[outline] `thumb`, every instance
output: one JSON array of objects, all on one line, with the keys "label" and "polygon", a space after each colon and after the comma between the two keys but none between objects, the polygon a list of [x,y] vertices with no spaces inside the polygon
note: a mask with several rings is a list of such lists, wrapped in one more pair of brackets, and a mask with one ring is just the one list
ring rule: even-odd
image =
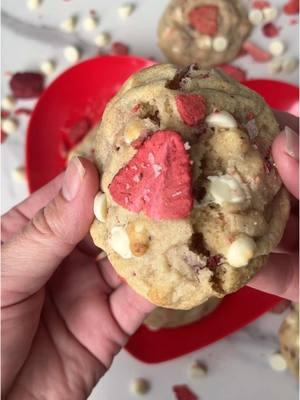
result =
[{"label": "thumb", "polygon": [[[2,260],[3,298],[5,303],[10,304],[20,301],[38,291],[47,281],[61,262],[86,235],[93,220],[93,200],[99,186],[99,180],[97,170],[90,161],[76,157],[70,163],[64,175],[61,188],[57,195],[43,208],[38,211],[23,229],[2,245]],[[29,197],[28,202],[39,202],[36,195]]]}]

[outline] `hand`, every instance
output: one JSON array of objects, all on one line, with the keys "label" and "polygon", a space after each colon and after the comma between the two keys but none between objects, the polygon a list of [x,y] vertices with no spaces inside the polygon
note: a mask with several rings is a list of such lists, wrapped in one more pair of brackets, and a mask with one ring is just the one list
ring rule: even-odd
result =
[{"label": "hand", "polygon": [[[272,152],[274,160],[283,183],[291,194],[291,214],[285,232],[283,239],[274,253],[270,255],[266,264],[263,268],[248,284],[248,286],[297,302],[299,301],[299,230],[298,225],[299,217],[298,213],[299,185],[299,136],[294,132],[299,132],[299,119],[287,113],[277,112],[276,115],[281,128],[283,130],[273,143]],[[292,129],[285,129],[286,126]]]},{"label": "hand", "polygon": [[110,365],[113,358],[141,323],[153,306],[128,287],[115,273],[107,259],[97,262],[96,256],[99,252],[86,237],[93,219],[93,200],[99,186],[99,178],[95,167],[87,160],[75,158],[65,172],[3,216],[2,221],[2,316],[2,394],[8,399],[86,399],[96,383]]}]

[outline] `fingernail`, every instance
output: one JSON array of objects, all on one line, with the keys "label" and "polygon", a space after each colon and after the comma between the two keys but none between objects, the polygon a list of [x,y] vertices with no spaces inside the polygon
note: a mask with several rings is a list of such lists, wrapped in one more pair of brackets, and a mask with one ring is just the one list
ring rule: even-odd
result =
[{"label": "fingernail", "polygon": [[284,150],[285,148],[285,153],[297,160],[299,160],[299,137],[297,133],[287,126],[284,129],[285,139],[285,143]]},{"label": "fingernail", "polygon": [[83,165],[78,157],[74,157],[69,164],[65,172],[62,187],[62,194],[66,201],[72,201],[77,195],[79,191],[81,183],[85,174],[85,169]]}]

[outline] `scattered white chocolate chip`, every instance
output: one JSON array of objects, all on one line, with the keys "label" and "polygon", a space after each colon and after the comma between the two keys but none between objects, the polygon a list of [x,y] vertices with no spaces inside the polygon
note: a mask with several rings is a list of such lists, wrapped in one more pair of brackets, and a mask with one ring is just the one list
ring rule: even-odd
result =
[{"label": "scattered white chocolate chip", "polygon": [[288,57],[289,58],[284,58],[282,61],[282,71],[286,73],[291,73],[295,71],[298,67],[299,62],[298,61],[296,58]]},{"label": "scattered white chocolate chip", "polygon": [[254,25],[258,25],[262,23],[264,16],[262,11],[258,9],[251,9],[249,13],[248,14],[249,21]]},{"label": "scattered white chocolate chip", "polygon": [[280,40],[275,40],[270,43],[269,48],[270,53],[274,56],[278,56],[282,55],[285,49],[285,47],[284,43]]},{"label": "scattered white chocolate chip", "polygon": [[278,9],[274,7],[264,7],[262,11],[264,20],[265,22],[269,22],[275,20],[277,18],[278,14]]},{"label": "scattered white chocolate chip", "polygon": [[182,23],[184,20],[182,9],[180,7],[176,7],[174,10],[173,14],[174,18],[177,22]]},{"label": "scattered white chocolate chip", "polygon": [[237,122],[231,114],[226,111],[222,111],[218,112],[214,112],[208,115],[205,120],[209,127],[222,128],[226,129],[235,128],[237,127]]},{"label": "scattered white chocolate chip", "polygon": [[107,201],[105,193],[101,192],[98,192],[94,199],[93,210],[94,210],[94,214],[97,220],[101,222],[105,222],[107,217]]},{"label": "scattered white chocolate chip", "polygon": [[130,384],[130,392],[135,395],[143,395],[149,392],[150,388],[150,384],[149,381],[143,378],[137,378],[133,380],[132,380]]},{"label": "scattered white chocolate chip", "polygon": [[99,47],[103,47],[109,44],[111,37],[109,33],[103,32],[101,33],[99,33],[94,39],[94,43]]},{"label": "scattered white chocolate chip", "polygon": [[184,145],[185,150],[187,150],[187,151],[191,149],[191,147],[189,143],[190,142],[185,142]]},{"label": "scattered white chocolate chip", "polygon": [[199,49],[210,49],[212,46],[212,38],[210,36],[206,35],[202,35],[202,36],[196,39],[196,44]]},{"label": "scattered white chocolate chip", "polygon": [[208,186],[208,191],[214,200],[217,204],[222,205],[225,203],[229,203],[234,204],[243,202],[245,199],[245,194],[240,184],[237,179],[230,175],[224,175],[220,176],[209,176],[207,178],[210,182]]},{"label": "scattered white chocolate chip", "polygon": [[18,127],[18,124],[16,120],[12,118],[6,118],[1,121],[1,129],[8,135],[15,133]]},{"label": "scattered white chocolate chip", "polygon": [[188,376],[192,379],[202,378],[203,377],[207,375],[207,368],[204,364],[197,360],[190,365],[190,366],[188,370]]},{"label": "scattered white chocolate chip", "polygon": [[61,26],[61,29],[69,33],[74,32],[75,28],[77,24],[77,17],[75,16],[71,16],[62,22],[60,26]]},{"label": "scattered white chocolate chip", "polygon": [[280,73],[282,69],[282,60],[277,58],[273,58],[268,64],[268,66],[267,66],[270,73],[275,74]]},{"label": "scattered white chocolate chip", "polygon": [[67,46],[64,50],[64,55],[67,61],[71,62],[69,63],[74,63],[78,61],[80,58],[80,51],[74,46]]},{"label": "scattered white chocolate chip", "polygon": [[119,16],[124,19],[128,18],[133,12],[135,9],[135,4],[131,3],[126,3],[118,7],[117,11]]},{"label": "scattered white chocolate chip", "polygon": [[145,129],[145,125],[143,121],[140,119],[133,119],[128,122],[128,123],[125,128],[124,133],[124,139],[127,144],[129,144],[138,139],[141,134]]},{"label": "scattered white chocolate chip", "polygon": [[130,244],[129,237],[125,228],[121,226],[116,226],[112,228],[110,237],[109,241],[110,245],[115,252],[125,259],[128,259],[132,257],[132,253],[130,249]]},{"label": "scattered white chocolate chip", "polygon": [[271,355],[269,359],[269,363],[272,369],[276,371],[283,371],[287,369],[287,365],[286,361],[283,356],[279,353],[275,353]]},{"label": "scattered white chocolate chip", "polygon": [[6,96],[2,99],[1,104],[2,108],[7,111],[11,111],[13,109],[16,102],[16,100],[13,96],[7,95],[9,96]]},{"label": "scattered white chocolate chip", "polygon": [[12,175],[13,179],[17,182],[26,182],[26,176],[25,167],[23,166],[19,166],[12,171]]},{"label": "scattered white chocolate chip", "polygon": [[93,16],[87,16],[89,17],[84,18],[82,24],[84,30],[90,32],[95,30],[98,24],[98,18]]},{"label": "scattered white chocolate chip", "polygon": [[47,76],[53,73],[53,72],[55,68],[55,63],[51,60],[47,60],[43,62],[42,62],[40,66],[40,69],[43,74]]},{"label": "scattered white chocolate chip", "polygon": [[223,37],[224,36],[221,36],[214,38],[212,44],[213,49],[217,52],[222,52],[226,50],[228,46],[228,42],[227,38]]},{"label": "scattered white chocolate chip", "polygon": [[253,257],[256,249],[256,244],[252,238],[245,234],[241,234],[238,238],[234,240],[232,244],[230,245],[226,255],[227,260],[229,264],[233,267],[238,268],[246,266]]},{"label": "scattered white chocolate chip", "polygon": [[42,0],[27,0],[27,5],[28,9],[32,10],[32,11],[36,10],[41,6],[42,2]]},{"label": "scattered white chocolate chip", "polygon": [[172,52],[176,53],[180,53],[181,51],[180,47],[176,45],[172,46]]}]

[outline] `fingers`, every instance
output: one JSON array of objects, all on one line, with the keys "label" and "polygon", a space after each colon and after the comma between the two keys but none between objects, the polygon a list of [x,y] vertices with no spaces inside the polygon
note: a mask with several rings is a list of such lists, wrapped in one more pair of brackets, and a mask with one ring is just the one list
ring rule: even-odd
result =
[{"label": "fingers", "polygon": [[279,253],[293,253],[297,252],[299,244],[299,219],[298,215],[291,214],[291,215],[287,223],[283,237],[281,241],[274,252]]},{"label": "fingers", "polygon": [[299,199],[299,136],[295,132],[290,129],[286,127],[276,138],[272,146],[272,154],[280,176],[284,184],[290,193],[294,196]]},{"label": "fingers", "polygon": [[[87,234],[93,219],[93,200],[99,186],[99,180],[97,170],[91,162],[83,159],[75,158],[69,165],[64,175],[62,188],[52,201],[39,211],[25,227],[22,231],[6,242],[2,247],[3,279],[3,293],[4,303],[9,304],[21,300],[37,291],[44,285],[60,263]],[[27,210],[32,210],[36,207],[35,202],[43,203],[37,194],[29,198],[26,205]]]},{"label": "fingers", "polygon": [[115,319],[118,323],[122,330],[128,335],[132,335],[137,329],[144,320],[147,315],[156,307],[138,294],[125,283],[117,288],[110,296],[110,305],[112,313]]},{"label": "fingers", "polygon": [[2,216],[1,223],[1,237],[3,242],[11,239],[14,234],[24,228],[27,224],[39,210],[47,205],[58,193],[61,188],[63,180],[63,173],[55,178],[46,185],[34,193],[30,197],[30,202],[28,198]]},{"label": "fingers", "polygon": [[298,255],[296,254],[291,255],[281,254],[272,254],[263,268],[247,285],[251,287],[267,293],[273,294],[295,302],[299,302],[299,270]]},{"label": "fingers", "polygon": [[299,118],[287,112],[277,110],[273,110],[275,114],[277,120],[279,124],[281,130],[282,130],[286,127],[284,126],[289,126],[290,128],[296,132],[299,132]]}]

